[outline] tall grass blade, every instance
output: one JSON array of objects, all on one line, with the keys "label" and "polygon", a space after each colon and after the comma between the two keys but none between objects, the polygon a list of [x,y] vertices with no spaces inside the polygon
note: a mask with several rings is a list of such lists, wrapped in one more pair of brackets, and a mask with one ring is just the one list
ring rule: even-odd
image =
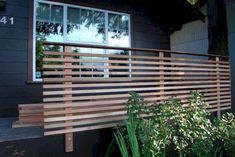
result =
[{"label": "tall grass blade", "polygon": [[129,157],[128,150],[125,140],[123,136],[119,130],[117,130],[115,134],[114,132],[114,135],[116,140],[121,153],[122,157]]}]

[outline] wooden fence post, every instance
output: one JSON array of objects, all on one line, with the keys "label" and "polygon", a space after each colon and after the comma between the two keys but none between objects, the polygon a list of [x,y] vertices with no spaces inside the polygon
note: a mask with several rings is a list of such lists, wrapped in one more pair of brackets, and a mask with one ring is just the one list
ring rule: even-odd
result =
[{"label": "wooden fence post", "polygon": [[[73,150],[73,133],[66,133],[65,136],[65,151],[68,152],[72,152]],[[64,82],[65,85],[72,85],[72,74],[71,76],[72,69],[70,68],[63,70],[69,74],[64,75],[64,78],[67,79],[69,79]],[[66,46],[64,48],[64,52],[70,52],[71,48],[72,47]],[[66,100],[63,102],[67,105],[71,105],[72,103],[72,101],[70,100]],[[67,98],[72,98],[72,94],[65,94],[64,97]],[[70,87],[66,88],[65,87],[65,91],[69,92],[72,91],[72,88]],[[70,62],[65,62],[64,65],[66,66],[70,66],[73,64]],[[72,108],[68,107],[64,109],[66,110],[64,111],[68,111],[68,112],[72,110]],[[71,56],[65,56],[64,59],[68,59],[67,60],[71,59]],[[65,116],[72,116],[72,114],[68,113],[67,112]],[[66,129],[72,129],[72,127],[66,127]],[[73,121],[66,121],[66,123],[70,123]]]},{"label": "wooden fence post", "polygon": [[217,117],[220,117],[221,115],[221,113],[220,104],[221,106],[220,101],[220,73],[219,69],[220,71],[219,64],[219,57],[216,57],[216,70],[217,84],[217,102],[218,100],[217,105]]},{"label": "wooden fence post", "polygon": [[160,102],[163,103],[164,102],[163,98],[164,100],[164,69],[163,71],[164,65],[163,66],[164,60],[163,61],[164,56],[164,52],[159,52],[159,56],[160,60],[159,59],[160,67],[159,65],[160,71],[159,70],[160,74],[160,89],[161,87],[160,92],[160,99],[161,97]]}]

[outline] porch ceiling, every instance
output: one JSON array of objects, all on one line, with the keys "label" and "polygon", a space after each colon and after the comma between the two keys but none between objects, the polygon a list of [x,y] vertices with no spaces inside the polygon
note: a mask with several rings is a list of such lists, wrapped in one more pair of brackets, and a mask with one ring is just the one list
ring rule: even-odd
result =
[{"label": "porch ceiling", "polygon": [[151,0],[139,0],[140,3],[145,6],[149,9],[150,14],[154,14],[157,21],[158,21],[168,28],[171,32],[181,28],[182,25],[189,22],[196,20],[200,20],[204,21],[204,15],[199,11],[199,7],[206,2],[204,1],[206,0],[201,0],[195,5],[194,6],[187,2],[187,0],[159,0],[155,1]]}]

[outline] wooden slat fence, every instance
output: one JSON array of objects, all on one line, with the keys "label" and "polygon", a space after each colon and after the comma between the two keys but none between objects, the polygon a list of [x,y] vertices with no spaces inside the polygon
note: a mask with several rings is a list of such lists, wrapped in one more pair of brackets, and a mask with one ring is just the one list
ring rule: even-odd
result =
[{"label": "wooden slat fence", "polygon": [[68,140],[72,138],[71,133],[76,132],[95,129],[105,128],[114,126],[126,118],[126,113],[124,109],[124,104],[127,100],[129,91],[135,91],[145,98],[149,105],[155,102],[162,102],[172,97],[180,98],[186,107],[188,98],[190,91],[196,90],[204,94],[204,99],[211,106],[207,109],[212,112],[217,112],[219,116],[222,110],[227,110],[231,108],[230,79],[230,65],[227,57],[221,56],[212,56],[181,52],[174,52],[162,50],[141,49],[129,48],[116,48],[112,47],[71,44],[45,43],[45,45],[50,45],[63,46],[63,52],[44,51],[43,77],[44,113],[44,121],[45,135],[65,134],[69,136]]}]

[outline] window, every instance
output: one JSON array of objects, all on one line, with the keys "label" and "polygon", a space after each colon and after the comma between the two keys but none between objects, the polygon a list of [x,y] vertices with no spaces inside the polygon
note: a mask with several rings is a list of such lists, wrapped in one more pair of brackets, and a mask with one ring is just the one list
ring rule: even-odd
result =
[{"label": "window", "polygon": [[[41,79],[42,63],[42,53],[40,50],[40,45],[41,41],[64,42],[83,43],[87,44],[104,45],[111,46],[130,47],[130,15],[122,13],[103,10],[85,7],[60,3],[44,1],[42,0],[35,0],[34,11],[37,15],[34,15],[34,56],[33,77],[36,81]],[[117,54],[124,53],[120,51],[96,50],[77,48],[73,50],[75,52],[84,53],[82,52],[91,53],[113,53]],[[46,48],[55,51],[62,51],[62,48],[58,46],[51,46]]]}]

